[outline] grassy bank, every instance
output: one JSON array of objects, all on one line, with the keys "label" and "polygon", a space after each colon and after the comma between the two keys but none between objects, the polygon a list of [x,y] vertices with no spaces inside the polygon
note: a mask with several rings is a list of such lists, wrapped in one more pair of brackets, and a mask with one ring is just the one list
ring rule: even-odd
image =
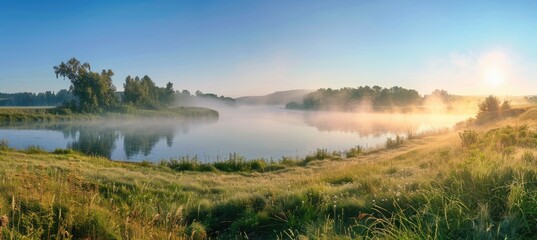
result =
[{"label": "grassy bank", "polygon": [[93,120],[107,118],[121,119],[138,118],[152,118],[156,117],[163,118],[194,118],[201,117],[218,118],[218,112],[212,109],[196,107],[183,107],[169,108],[157,110],[146,110],[126,107],[119,109],[113,109],[105,112],[92,114],[84,113],[76,113],[72,112],[68,109],[60,108],[0,108],[0,123],[25,122],[44,122],[61,121],[84,120]]},{"label": "grassy bank", "polygon": [[[5,239],[26,237],[33,238],[151,239],[341,239],[375,238],[392,239],[498,239],[527,239],[537,235],[537,123],[525,113],[517,119],[480,128],[467,129],[452,133],[409,140],[397,148],[371,152],[367,154],[349,154],[349,158],[314,156],[305,164],[287,164],[280,162],[284,167],[267,171],[256,171],[264,168],[261,163],[210,165],[217,170],[202,172],[177,169],[180,164],[119,163],[102,158],[83,156],[70,151],[46,153],[34,148],[23,151],[8,150],[4,144],[0,144],[0,215],[5,215],[2,233]],[[250,166],[238,172],[224,170],[243,165]],[[315,155],[329,154],[319,150]]]}]

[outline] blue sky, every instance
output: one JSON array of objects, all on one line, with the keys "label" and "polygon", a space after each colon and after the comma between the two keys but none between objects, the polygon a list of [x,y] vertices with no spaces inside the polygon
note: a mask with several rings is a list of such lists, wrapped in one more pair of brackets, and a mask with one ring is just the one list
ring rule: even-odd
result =
[{"label": "blue sky", "polygon": [[423,95],[439,87],[458,94],[491,94],[504,95],[537,94],[537,14],[533,14],[537,4],[531,1],[189,1],[3,1],[0,11],[0,92],[60,90],[68,87],[69,82],[56,78],[51,67],[72,57],[91,63],[94,70],[109,68],[115,72],[114,83],[120,90],[127,75],[148,75],[161,86],[170,80],[178,90],[212,92],[228,96],[259,95],[279,90],[354,87],[363,85],[398,86],[417,89]]}]

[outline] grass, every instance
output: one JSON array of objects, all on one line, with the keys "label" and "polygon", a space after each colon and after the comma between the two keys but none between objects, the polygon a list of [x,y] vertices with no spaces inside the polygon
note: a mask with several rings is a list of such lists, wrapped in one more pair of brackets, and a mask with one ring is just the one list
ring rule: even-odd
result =
[{"label": "grass", "polygon": [[[1,230],[4,239],[36,238],[41,239],[71,238],[110,239],[532,239],[537,233],[537,170],[535,156],[537,141],[537,121],[519,118],[484,127],[472,128],[471,141],[467,142],[458,134],[464,135],[464,130],[406,140],[392,149],[359,152],[346,158],[341,158],[341,154],[319,149],[304,159],[285,158],[280,161],[246,160],[236,154],[219,163],[207,164],[192,158],[185,158],[160,164],[112,162],[106,159],[86,156],[70,151],[43,152],[35,148],[17,151],[8,148],[7,143],[1,144],[0,159],[0,216],[4,215],[10,220]],[[272,164],[283,167],[276,170],[267,170]]]}]

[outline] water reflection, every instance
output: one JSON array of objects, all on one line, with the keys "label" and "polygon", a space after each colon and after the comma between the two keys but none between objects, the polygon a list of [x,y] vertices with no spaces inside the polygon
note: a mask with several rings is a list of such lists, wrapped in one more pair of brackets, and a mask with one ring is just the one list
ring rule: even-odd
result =
[{"label": "water reflection", "polygon": [[93,127],[83,126],[69,126],[62,130],[64,135],[74,136],[78,135],[73,142],[68,143],[67,147],[81,152],[86,154],[93,155],[101,156],[105,157],[110,158],[112,152],[116,147],[115,143],[119,135],[116,131],[111,131],[107,129],[102,129]]},{"label": "water reflection", "polygon": [[467,115],[427,114],[395,114],[373,113],[352,113],[346,112],[334,113],[312,112],[302,112],[304,123],[315,128],[320,131],[332,132],[335,131],[358,134],[363,137],[374,136],[387,133],[400,134],[414,133],[413,134],[442,129],[451,127],[457,122],[467,118]]},{"label": "water reflection", "polygon": [[366,147],[382,146],[388,137],[392,137],[396,134],[416,133],[453,126],[456,122],[466,119],[468,116],[421,114],[387,114],[291,111],[270,106],[242,107],[217,110],[221,113],[218,119],[164,120],[151,119],[131,121],[109,121],[68,123],[14,124],[0,127],[0,139],[7,139],[10,146],[19,149],[34,145],[39,146],[50,152],[57,148],[71,148],[87,154],[96,155],[116,160],[136,161],[147,160],[158,161],[187,155],[196,156],[203,161],[213,161],[227,156],[231,153],[237,153],[249,159],[257,158],[278,159],[283,156],[302,157],[319,148],[341,151],[359,145]]},{"label": "water reflection", "polygon": [[[165,139],[167,147],[172,147],[176,128],[175,127],[177,126],[164,124],[160,124],[158,125],[145,125],[140,128],[134,126],[123,129],[122,134],[123,138],[124,148],[126,155],[129,159],[133,156],[139,155],[148,156],[157,143],[162,139]],[[181,133],[186,134],[189,130],[188,126],[184,125],[181,129]]]},{"label": "water reflection", "polygon": [[58,123],[54,124],[49,123],[29,124],[20,123],[4,124],[0,127],[3,129],[18,130],[44,130],[61,132],[67,143],[66,147],[86,154],[104,157],[112,159],[113,152],[118,148],[117,144],[123,142],[122,148],[128,160],[137,156],[149,156],[158,142],[164,141],[168,147],[172,147],[175,135],[180,134],[188,134],[191,127],[213,123],[218,119],[178,120],[171,120],[169,119],[163,120],[152,119],[150,120],[113,121],[103,122]]}]

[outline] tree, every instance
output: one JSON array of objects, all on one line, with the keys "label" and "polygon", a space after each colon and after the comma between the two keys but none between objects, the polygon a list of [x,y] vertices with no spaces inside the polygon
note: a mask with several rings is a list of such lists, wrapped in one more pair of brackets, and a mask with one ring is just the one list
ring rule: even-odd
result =
[{"label": "tree", "polygon": [[492,95],[489,95],[484,101],[479,104],[479,111],[483,113],[488,112],[498,112],[498,111],[500,108],[500,102],[498,98]]},{"label": "tree", "polygon": [[513,114],[513,112],[509,112],[510,108],[511,110],[510,102],[505,100],[500,105],[500,100],[496,97],[490,94],[484,101],[479,104],[479,111],[477,115],[476,123],[479,124],[484,123],[504,117],[509,116]]},{"label": "tree", "polygon": [[506,111],[511,109],[510,102],[511,101],[504,100],[501,106],[500,105],[500,110],[502,111]]},{"label": "tree", "polygon": [[169,105],[173,103],[175,99],[175,95],[174,94],[175,92],[173,88],[173,83],[169,82],[168,82],[165,89],[164,88],[164,92],[161,97],[160,102],[166,105]]},{"label": "tree", "polygon": [[166,86],[166,88],[157,87],[150,77],[146,75],[141,79],[137,77],[133,78],[129,75],[125,80],[123,102],[133,104],[134,106],[146,108],[158,108],[162,106],[167,106],[173,103],[175,95],[174,94],[173,85],[170,81]]},{"label": "tree", "polygon": [[71,58],[67,63],[61,62],[58,66],[54,66],[54,71],[57,78],[61,75],[64,79],[67,78],[71,81],[71,85],[69,89],[77,99],[76,110],[84,112],[95,112],[112,105],[117,102],[114,93],[116,89],[112,82],[112,77],[114,74],[111,69],[101,71],[101,73],[93,72],[92,73],[90,63],[82,63],[75,58]]},{"label": "tree", "polygon": [[191,94],[188,90],[184,89],[186,90],[182,90],[181,94],[188,95],[186,96],[191,96]]}]

